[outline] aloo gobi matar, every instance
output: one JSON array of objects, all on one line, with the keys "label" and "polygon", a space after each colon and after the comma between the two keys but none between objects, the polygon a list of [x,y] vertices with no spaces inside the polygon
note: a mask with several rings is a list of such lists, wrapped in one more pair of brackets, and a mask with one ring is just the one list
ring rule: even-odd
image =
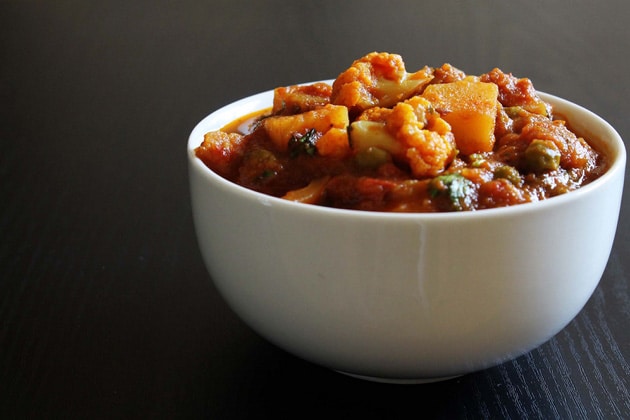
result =
[{"label": "aloo gobi matar", "polygon": [[299,202],[336,208],[388,212],[442,212],[479,210],[539,201],[575,190],[597,178],[607,169],[605,156],[582,137],[572,131],[562,116],[554,114],[552,106],[540,98],[530,79],[516,77],[497,68],[481,75],[469,75],[448,63],[436,68],[427,66],[415,72],[408,72],[400,55],[374,52],[356,60],[330,84],[322,82],[281,87],[274,89],[272,107],[237,119],[223,129],[207,133],[195,153],[215,173],[235,183],[258,192]]}]

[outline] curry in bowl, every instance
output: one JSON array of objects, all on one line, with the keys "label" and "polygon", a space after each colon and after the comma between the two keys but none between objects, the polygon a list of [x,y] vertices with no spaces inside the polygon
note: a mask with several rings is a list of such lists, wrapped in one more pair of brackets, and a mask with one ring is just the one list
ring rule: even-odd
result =
[{"label": "curry in bowl", "polygon": [[417,72],[408,72],[400,55],[385,53],[370,53],[354,62],[331,83],[322,82],[275,88],[272,107],[237,119],[220,130],[208,132],[194,152],[211,170],[234,183],[259,192],[299,202],[337,208],[389,212],[438,212],[478,210],[538,201],[569,192],[591,182],[607,170],[606,156],[586,139],[574,132],[561,115],[554,114],[553,107],[539,96],[531,81],[495,69],[478,76],[469,75],[448,64],[433,68],[426,66]]},{"label": "curry in bowl", "polygon": [[519,356],[553,337],[573,319],[591,296],[605,268],[615,235],[623,188],[626,154],[622,138],[605,120],[577,104],[534,90],[531,82],[496,70],[480,76],[469,76],[449,65],[407,73],[398,55],[371,54],[355,62],[335,80],[277,88],[237,100],[209,114],[194,127],[187,142],[192,211],[199,248],[213,283],[235,313],[261,336],[294,355],[329,368],[363,378],[385,382],[412,383],[434,381],[479,370]]}]

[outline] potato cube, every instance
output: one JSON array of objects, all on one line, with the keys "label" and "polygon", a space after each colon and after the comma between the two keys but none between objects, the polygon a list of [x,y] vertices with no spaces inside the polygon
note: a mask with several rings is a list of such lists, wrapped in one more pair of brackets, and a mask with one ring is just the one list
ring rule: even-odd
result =
[{"label": "potato cube", "polygon": [[495,122],[499,104],[498,99],[498,87],[493,83],[480,82],[470,78],[454,82],[429,85],[422,94],[451,126],[459,152],[465,155],[483,152],[488,152],[493,149],[495,140],[494,136]]}]

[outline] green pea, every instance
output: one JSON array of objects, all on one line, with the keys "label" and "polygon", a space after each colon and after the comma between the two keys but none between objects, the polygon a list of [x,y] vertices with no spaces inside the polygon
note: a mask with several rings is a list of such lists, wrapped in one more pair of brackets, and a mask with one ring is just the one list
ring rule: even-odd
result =
[{"label": "green pea", "polygon": [[506,179],[516,186],[521,186],[523,182],[521,175],[517,169],[512,166],[506,165],[498,167],[493,171],[493,175],[495,179]]},{"label": "green pea", "polygon": [[524,107],[517,106],[513,106],[511,107],[504,107],[503,109],[506,114],[507,114],[509,118],[513,119],[517,118],[521,116],[526,112],[523,108]]},{"label": "green pea", "polygon": [[469,156],[470,164],[473,168],[479,168],[485,165],[487,161],[483,154],[478,153],[474,153]]},{"label": "green pea", "polygon": [[535,172],[539,172],[550,171],[558,169],[560,165],[561,155],[560,151],[553,141],[547,140],[534,139],[528,146],[525,151],[525,160],[528,168]]}]

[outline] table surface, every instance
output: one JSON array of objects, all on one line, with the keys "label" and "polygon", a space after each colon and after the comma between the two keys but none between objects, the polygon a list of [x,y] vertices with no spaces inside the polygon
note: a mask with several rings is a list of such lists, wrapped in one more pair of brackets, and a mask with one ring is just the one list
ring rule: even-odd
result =
[{"label": "table surface", "polygon": [[630,212],[627,180],[615,244],[601,282],[582,312],[559,334],[535,350],[503,365],[445,382],[410,386],[377,384],[353,379],[298,359],[266,342],[240,321],[219,296],[201,260],[191,220],[185,149],[188,133],[206,114],[236,99],[281,85],[331,78],[368,51],[387,51],[402,54],[409,69],[448,62],[474,75],[496,68],[532,79],[537,89],[573,100],[603,116],[627,139],[629,135],[630,1],[482,2],[354,1],[287,2],[273,1],[122,1],[92,2],[0,1],[0,138],[0,417],[126,418],[131,417],[238,418],[287,417],[302,413],[361,415],[367,418],[395,418],[409,412],[436,418],[630,418],[630,335],[629,330]]}]

